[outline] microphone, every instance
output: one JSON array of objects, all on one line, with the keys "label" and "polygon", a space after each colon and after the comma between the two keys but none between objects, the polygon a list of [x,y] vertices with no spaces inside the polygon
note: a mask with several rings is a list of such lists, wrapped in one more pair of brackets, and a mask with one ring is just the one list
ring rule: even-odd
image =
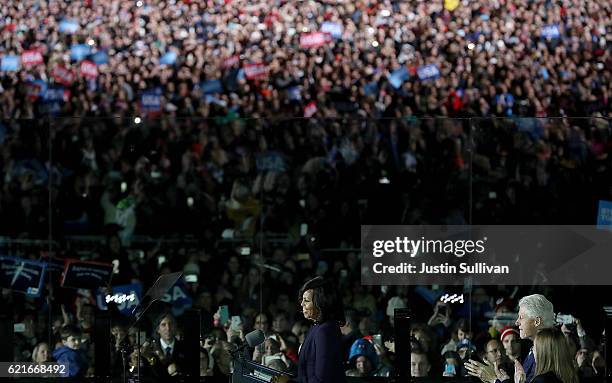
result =
[{"label": "microphone", "polygon": [[239,346],[230,353],[235,354],[245,349],[247,346],[253,348],[259,345],[265,341],[265,336],[262,330],[254,330],[246,335],[245,338],[246,342]]}]

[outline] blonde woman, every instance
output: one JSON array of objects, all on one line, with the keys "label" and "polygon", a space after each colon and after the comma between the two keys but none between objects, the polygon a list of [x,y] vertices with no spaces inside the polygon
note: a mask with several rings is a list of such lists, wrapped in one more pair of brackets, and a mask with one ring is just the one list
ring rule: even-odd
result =
[{"label": "blonde woman", "polygon": [[48,344],[44,342],[41,342],[36,345],[33,350],[32,355],[32,359],[34,363],[42,363],[51,361],[50,356],[50,350]]},{"label": "blonde woman", "polygon": [[[536,367],[535,376],[532,382],[537,383],[577,383],[579,382],[574,359],[571,352],[571,348],[566,338],[561,331],[553,328],[547,328],[539,331],[536,336],[534,341],[533,352],[536,363]],[[515,382],[520,383],[526,374],[515,371]]]}]

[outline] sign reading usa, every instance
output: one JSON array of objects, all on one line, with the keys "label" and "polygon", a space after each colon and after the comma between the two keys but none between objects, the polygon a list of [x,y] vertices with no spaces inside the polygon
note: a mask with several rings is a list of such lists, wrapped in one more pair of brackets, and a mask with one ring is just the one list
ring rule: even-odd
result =
[{"label": "sign reading usa", "polygon": [[330,40],[330,34],[322,32],[313,32],[311,33],[304,33],[300,35],[300,47],[305,49],[310,48],[315,48],[326,45]]},{"label": "sign reading usa", "polygon": [[252,80],[257,79],[266,78],[268,73],[268,69],[264,64],[260,63],[253,63],[249,64],[245,64],[244,69],[245,75],[248,80]]},{"label": "sign reading usa", "polygon": [[21,56],[21,61],[23,65],[27,67],[28,66],[38,65],[43,63],[43,57],[40,51],[36,49],[31,49],[23,52]]}]

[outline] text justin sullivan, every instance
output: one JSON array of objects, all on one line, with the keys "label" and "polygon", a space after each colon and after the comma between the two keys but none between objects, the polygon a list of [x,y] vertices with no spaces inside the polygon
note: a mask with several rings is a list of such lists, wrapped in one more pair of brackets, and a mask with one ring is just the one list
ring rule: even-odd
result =
[{"label": "text justin sullivan", "polygon": [[483,262],[479,262],[474,264],[461,263],[458,267],[455,265],[450,265],[447,263],[436,265],[429,265],[425,263],[421,263],[420,266],[403,262],[396,265],[384,265],[381,263],[375,263],[373,266],[374,273],[379,274],[465,274],[510,274],[509,266],[489,265]]}]

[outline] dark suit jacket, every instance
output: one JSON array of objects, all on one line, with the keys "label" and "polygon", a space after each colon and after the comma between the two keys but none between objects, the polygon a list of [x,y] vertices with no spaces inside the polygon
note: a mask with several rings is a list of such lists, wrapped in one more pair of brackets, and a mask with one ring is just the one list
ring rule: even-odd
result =
[{"label": "dark suit jacket", "polygon": [[564,383],[551,371],[542,374],[535,377],[533,383]]},{"label": "dark suit jacket", "polygon": [[[186,347],[182,341],[176,340],[170,357],[156,357],[156,363],[152,366],[154,375],[160,378],[170,379],[167,369],[170,364],[175,363],[179,372],[183,370],[185,366]],[[153,349],[156,355],[165,355],[161,347],[161,343],[159,339],[156,339],[156,341],[153,345]]]},{"label": "dark suit jacket", "polygon": [[308,332],[299,352],[298,373],[298,381],[301,383],[340,383],[345,382],[345,376],[342,357],[342,336],[338,324],[334,321],[328,321],[321,324],[315,324]]},{"label": "dark suit jacket", "polygon": [[[534,376],[535,371],[536,367],[536,364],[534,356],[532,352],[530,352],[525,359],[522,364],[526,375],[526,382],[531,382]],[[498,379],[496,379],[495,383],[511,383],[511,380],[509,379],[502,382]]]}]

